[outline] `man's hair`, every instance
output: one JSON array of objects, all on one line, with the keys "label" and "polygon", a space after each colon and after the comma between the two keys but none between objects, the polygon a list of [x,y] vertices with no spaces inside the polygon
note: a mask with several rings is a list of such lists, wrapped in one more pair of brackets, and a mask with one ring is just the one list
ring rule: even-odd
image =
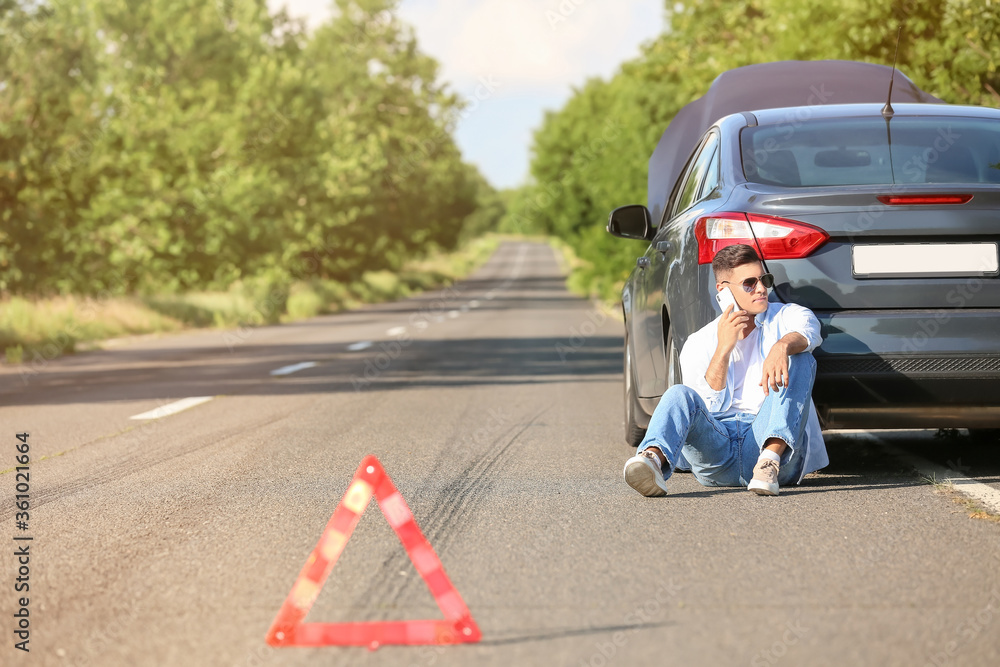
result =
[{"label": "man's hair", "polygon": [[753,262],[759,262],[760,258],[754,248],[745,244],[736,244],[724,247],[716,253],[712,261],[713,272],[717,278],[724,274],[727,274],[737,267]]}]

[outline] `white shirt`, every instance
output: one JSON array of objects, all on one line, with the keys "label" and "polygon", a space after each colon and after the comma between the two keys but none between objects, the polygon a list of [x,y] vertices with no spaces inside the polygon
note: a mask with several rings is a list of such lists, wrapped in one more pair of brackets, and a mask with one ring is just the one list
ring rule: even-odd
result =
[{"label": "white shirt", "polygon": [[[720,418],[740,411],[757,412],[764,400],[762,389],[759,403],[747,389],[756,388],[763,370],[749,370],[751,354],[731,354],[727,373],[726,386],[721,390],[715,390],[709,385],[705,375],[718,344],[718,317],[692,334],[685,343],[680,355],[680,361],[684,384],[692,388],[702,397],[713,416]],[[769,303],[766,311],[755,316],[757,343],[752,346],[761,354],[761,364],[773,345],[789,332],[798,332],[806,338],[808,344],[805,351],[810,353],[822,343],[819,321],[809,309],[795,304]],[[814,403],[811,399],[805,432],[803,468],[798,481],[806,474],[825,467],[829,461]],[[748,370],[737,378],[737,357],[743,360]],[[739,399],[744,407],[734,407],[737,384],[742,388]],[[752,411],[745,408],[752,404],[756,406]]]},{"label": "white shirt", "polygon": [[729,409],[719,417],[729,416],[740,412],[757,413],[766,397],[760,382],[763,372],[763,364],[765,356],[761,350],[760,328],[755,326],[752,332],[745,338],[737,342],[731,357],[735,382],[732,393],[732,401]]}]

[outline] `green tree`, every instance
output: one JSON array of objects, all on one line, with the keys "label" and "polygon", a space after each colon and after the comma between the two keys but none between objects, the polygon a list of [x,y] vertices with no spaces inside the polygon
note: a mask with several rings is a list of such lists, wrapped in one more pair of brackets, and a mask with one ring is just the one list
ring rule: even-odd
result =
[{"label": "green tree", "polygon": [[493,190],[463,161],[451,135],[461,103],[438,79],[438,64],[420,52],[412,31],[395,17],[396,2],[387,0],[337,0],[336,16],[312,35],[283,12],[269,14],[265,0],[54,0],[39,4],[0,0],[0,176],[0,291],[33,293],[157,291],[226,286],[240,279],[286,286],[292,279],[319,276],[351,280],[365,270],[392,268],[430,246],[454,246],[468,217]]},{"label": "green tree", "polygon": [[[668,3],[669,30],[643,47],[640,57],[623,65],[610,81],[591,81],[579,89],[560,111],[548,114],[534,137],[531,183],[515,196],[504,226],[539,229],[565,238],[589,264],[576,279],[590,291],[615,299],[642,245],[611,238],[603,229],[608,211],[619,205],[646,201],[647,162],[665,127],[681,107],[704,93],[718,73],[748,64],[790,59],[842,59],[891,64],[899,25],[903,26],[897,65],[920,87],[951,103],[1000,106],[1000,74],[1000,6],[985,0],[895,0],[884,4],[853,0],[684,0]],[[612,127],[619,129],[611,146],[594,158],[592,147]]]},{"label": "green tree", "polygon": [[92,187],[87,176],[61,173],[55,166],[64,157],[85,156],[99,139],[100,119],[95,110],[100,98],[95,29],[89,12],[77,3],[56,1],[42,5],[4,1],[0,8],[0,130],[0,291],[59,287],[60,268],[75,261],[74,243],[80,223],[79,211],[88,205]]},{"label": "green tree", "polygon": [[325,92],[322,116],[316,120],[314,135],[320,139],[313,154],[319,180],[313,186],[317,203],[336,202],[321,215],[315,216],[301,243],[289,248],[291,252],[311,255],[319,261],[326,276],[347,279],[366,269],[397,268],[402,261],[430,241],[445,247],[454,246],[465,218],[475,209],[478,185],[461,158],[451,134],[461,102],[438,81],[438,64],[419,50],[411,29],[395,17],[396,0],[337,0],[338,16],[317,31],[306,52],[317,87]]}]

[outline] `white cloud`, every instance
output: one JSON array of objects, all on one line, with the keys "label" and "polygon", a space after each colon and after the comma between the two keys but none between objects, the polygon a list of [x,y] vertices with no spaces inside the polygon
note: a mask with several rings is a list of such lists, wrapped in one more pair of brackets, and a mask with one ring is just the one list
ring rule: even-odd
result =
[{"label": "white cloud", "polygon": [[[473,85],[481,76],[493,76],[519,88],[526,86],[564,86],[580,82],[588,76],[609,76],[622,61],[636,55],[641,42],[659,33],[663,27],[663,2],[657,0],[402,0],[398,13],[403,20],[415,26],[421,49],[441,62],[444,78],[459,87]],[[332,0],[267,0],[273,10],[285,5],[293,15],[307,17],[310,26],[317,26],[331,15]]]},{"label": "white cloud", "polygon": [[477,164],[494,185],[507,188],[523,182],[527,175],[531,132],[541,122],[545,108],[556,109],[568,99],[572,86],[581,84],[589,77],[610,77],[623,61],[637,57],[640,44],[662,33],[665,24],[663,0],[403,0],[398,13],[403,20],[415,26],[421,50],[436,58],[442,64],[442,76],[461,95],[471,100],[482,78],[500,83],[498,91],[480,104],[458,125],[457,140],[466,158]]},{"label": "white cloud", "polygon": [[638,53],[638,43],[662,30],[662,4],[654,0],[550,0],[543,2],[532,0],[406,0],[398,12],[403,19],[415,25],[422,50],[436,57],[443,65],[443,76],[460,88],[471,84],[482,76],[493,76],[512,88],[564,86],[581,82],[588,76],[610,75],[623,60]]},{"label": "white cloud", "polygon": [[309,26],[314,28],[331,16],[331,8],[333,4],[333,0],[267,0],[268,5],[272,12],[284,7],[288,9],[289,14],[293,16],[306,18]]},{"label": "white cloud", "polygon": [[[503,187],[521,183],[527,174],[531,130],[541,121],[545,108],[558,108],[570,96],[572,86],[581,84],[589,77],[610,77],[622,62],[638,55],[640,44],[661,33],[665,25],[663,0],[402,0],[397,13],[402,20],[414,26],[420,49],[441,63],[441,77],[475,106],[458,126],[457,139],[466,159],[476,163],[494,184]],[[332,0],[267,0],[273,9],[285,4],[293,15],[306,16],[312,28],[329,18]],[[486,99],[476,99],[477,90],[482,94],[481,79],[500,84]]]}]

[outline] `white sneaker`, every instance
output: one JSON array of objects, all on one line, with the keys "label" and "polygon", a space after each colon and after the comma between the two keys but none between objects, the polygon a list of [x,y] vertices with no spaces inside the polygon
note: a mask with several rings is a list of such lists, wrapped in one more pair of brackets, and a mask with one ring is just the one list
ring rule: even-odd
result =
[{"label": "white sneaker", "polygon": [[754,468],[754,475],[747,488],[758,495],[762,495],[775,496],[779,495],[779,486],[778,481],[779,464],[773,460],[767,459],[763,459],[758,461]]},{"label": "white sneaker", "polygon": [[659,460],[651,447],[627,460],[624,467],[624,478],[627,484],[644,496],[651,497],[663,496],[667,494],[667,488]]}]

